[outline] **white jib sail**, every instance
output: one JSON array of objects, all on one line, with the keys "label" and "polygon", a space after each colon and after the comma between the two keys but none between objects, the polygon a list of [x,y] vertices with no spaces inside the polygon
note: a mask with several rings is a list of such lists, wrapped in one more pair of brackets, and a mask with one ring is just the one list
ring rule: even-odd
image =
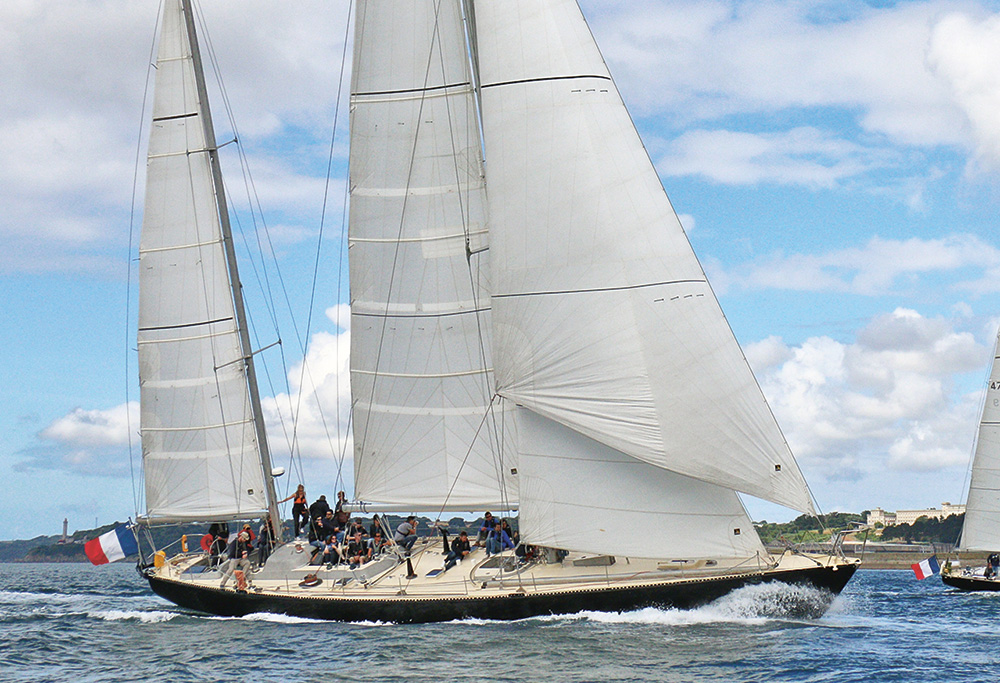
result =
[{"label": "white jib sail", "polygon": [[357,4],[352,86],[350,176],[351,377],[357,499],[412,506],[413,510],[498,508],[517,503],[516,484],[511,473],[517,455],[497,444],[503,438],[502,417],[489,412],[493,386],[490,347],[490,272],[480,139],[459,1],[363,0]]},{"label": "white jib sail", "polygon": [[750,558],[767,554],[737,494],[732,490],[667,471],[617,451],[525,409],[518,411],[519,471],[522,500],[518,519],[524,543],[626,557],[667,559]]},{"label": "white jib sail", "polygon": [[207,146],[215,144],[206,138],[202,116],[207,103],[199,102],[191,50],[180,0],[166,0],[158,52],[152,127],[149,142],[146,194],[140,249],[138,346],[141,399],[141,429],[147,515],[150,520],[202,520],[255,516],[266,512],[265,489],[249,403],[248,388],[236,324]]},{"label": "white jib sail", "polygon": [[971,476],[969,493],[960,546],[964,550],[1000,550],[1000,355],[1000,335],[994,347],[993,361],[980,422]]},{"label": "white jib sail", "polygon": [[813,510],[807,487],[666,196],[575,0],[513,0],[475,4],[490,219],[494,355],[499,394],[622,452],[668,470],[747,493],[803,511]]}]

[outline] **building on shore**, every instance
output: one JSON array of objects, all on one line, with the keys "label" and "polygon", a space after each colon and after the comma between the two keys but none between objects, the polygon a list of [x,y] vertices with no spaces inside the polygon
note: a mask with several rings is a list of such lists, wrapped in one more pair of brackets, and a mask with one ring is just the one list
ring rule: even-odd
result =
[{"label": "building on shore", "polygon": [[941,509],[933,508],[914,510],[899,510],[895,512],[886,511],[878,507],[869,511],[866,522],[870,527],[879,524],[885,526],[907,524],[911,524],[921,517],[937,519],[943,519],[951,515],[964,514],[966,509],[966,505],[954,505],[949,502],[943,502]]}]

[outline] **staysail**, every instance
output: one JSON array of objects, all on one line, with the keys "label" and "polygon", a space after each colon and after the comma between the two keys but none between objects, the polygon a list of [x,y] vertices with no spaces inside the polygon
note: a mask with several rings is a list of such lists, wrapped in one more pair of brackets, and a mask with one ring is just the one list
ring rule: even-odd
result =
[{"label": "staysail", "polygon": [[500,443],[513,437],[513,429],[494,406],[490,334],[490,260],[479,130],[460,2],[429,2],[425,0],[362,0],[357,3],[351,101],[350,192],[351,370],[357,499],[412,506],[414,510],[458,509],[475,510],[516,505],[515,452]]},{"label": "staysail", "polygon": [[961,550],[984,550],[995,551],[1000,549],[1000,333],[994,346],[993,360],[981,417],[973,463],[970,486],[960,544]]},{"label": "staysail", "polygon": [[664,469],[805,511],[814,509],[807,487],[667,198],[575,0],[512,0],[501,3],[477,3],[475,20],[488,188],[494,365],[499,395],[622,453]]},{"label": "staysail", "polygon": [[140,421],[147,514],[149,521],[226,519],[260,516],[268,510],[261,456],[248,385],[246,355],[242,348],[220,219],[221,187],[217,189],[210,157],[215,145],[208,110],[199,93],[205,90],[187,22],[192,21],[181,0],[166,0],[159,43],[139,266],[139,320],[138,343],[141,407]]}]

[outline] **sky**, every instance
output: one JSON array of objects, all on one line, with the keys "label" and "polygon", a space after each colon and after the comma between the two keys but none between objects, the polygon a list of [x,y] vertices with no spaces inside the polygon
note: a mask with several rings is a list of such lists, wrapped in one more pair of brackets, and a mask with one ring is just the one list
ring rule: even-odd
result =
[{"label": "sky", "polygon": [[[652,159],[821,510],[916,509],[963,501],[980,404],[1000,315],[1000,1],[861,1],[581,0],[581,5]],[[64,517],[73,531],[134,516],[139,503],[133,262],[141,213],[151,54],[158,0],[4,0],[0,10],[0,279],[3,294],[0,423],[0,541],[61,532]],[[258,349],[281,339],[282,345],[263,352],[262,393],[276,464],[289,468],[278,493],[303,480],[312,495],[349,486],[347,286],[341,265],[347,141],[342,79],[348,2],[249,0],[205,2],[206,46],[218,65],[235,128],[227,117],[218,86],[211,91],[219,141],[240,140],[223,148],[222,161],[245,260],[241,265]],[[748,500],[755,519],[784,520],[797,513]],[[289,459],[292,410],[300,414],[294,436],[301,458]],[[240,170],[239,154],[245,155],[253,182]],[[266,291],[280,304],[266,310]]]}]

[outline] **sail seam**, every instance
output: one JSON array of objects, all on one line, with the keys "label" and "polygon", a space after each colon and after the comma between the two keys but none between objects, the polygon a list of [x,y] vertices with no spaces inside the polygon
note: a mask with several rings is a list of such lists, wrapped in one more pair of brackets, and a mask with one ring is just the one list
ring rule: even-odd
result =
[{"label": "sail seam", "polygon": [[369,370],[354,369],[354,372],[361,375],[369,375],[373,376],[377,374],[386,377],[415,379],[460,377],[487,374],[492,372],[492,368],[477,368],[469,370],[445,373],[401,373],[381,371],[377,372]]},{"label": "sail seam", "polygon": [[[406,238],[362,238],[354,237],[350,238],[350,243],[394,244],[399,243],[424,243],[462,238],[464,239],[466,235],[462,232],[443,235],[425,236]],[[469,235],[479,236],[488,234],[488,230],[471,231]]]},{"label": "sail seam", "polygon": [[351,196],[390,197],[427,196],[444,195],[469,192],[471,190],[481,190],[484,184],[480,183],[464,183],[457,186],[453,184],[439,186],[392,188],[372,188],[356,187],[351,189]]},{"label": "sail seam", "polygon": [[179,342],[194,341],[202,339],[206,339],[233,334],[231,330],[221,330],[221,331],[189,336],[158,339],[138,340],[139,345]]},{"label": "sail seam", "polygon": [[610,287],[563,290],[528,292],[501,294],[494,294],[491,298],[510,298],[534,296],[585,293],[597,293],[604,292],[623,291],[678,284],[687,284],[706,283],[706,279],[686,279],[680,280],[667,281]]},{"label": "sail seam", "polygon": [[212,152],[213,148],[204,148],[202,149],[198,149],[174,152],[155,154],[149,154],[147,157],[148,160],[189,155],[194,154]]},{"label": "sail seam", "polygon": [[140,327],[139,332],[149,331],[153,331],[185,328],[213,324],[232,320],[233,316],[229,316],[221,318],[204,321],[152,327]]},{"label": "sail seam", "polygon": [[439,318],[485,312],[490,310],[489,306],[479,308],[457,311],[438,313],[420,313],[416,312],[410,313],[391,313],[385,312],[373,313],[369,313],[357,311],[352,312],[353,315],[360,317],[385,318]]},{"label": "sail seam", "polygon": [[198,248],[206,246],[213,246],[221,243],[222,239],[217,239],[210,241],[195,243],[152,248],[139,250],[140,256],[146,254],[191,248]]},{"label": "sail seam", "polygon": [[200,431],[216,429],[252,423],[254,418],[250,418],[231,422],[225,422],[216,424],[178,427],[147,427],[140,430],[143,433],[158,432],[177,432]]},{"label": "sail seam", "polygon": [[608,76],[592,74],[581,74],[577,75],[557,76],[520,79],[484,84],[480,87],[484,89],[488,88],[519,84],[542,82],[551,81],[580,79],[591,78],[595,78],[609,81],[613,80]]}]

